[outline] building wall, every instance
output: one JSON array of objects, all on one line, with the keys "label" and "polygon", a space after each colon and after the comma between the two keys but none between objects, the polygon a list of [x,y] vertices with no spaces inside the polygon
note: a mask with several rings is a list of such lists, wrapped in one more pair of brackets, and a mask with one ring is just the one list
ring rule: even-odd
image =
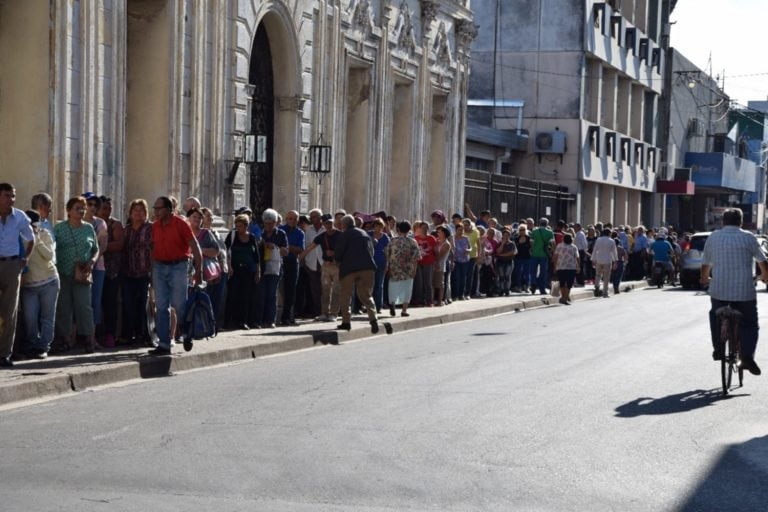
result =
[{"label": "building wall", "polygon": [[667,161],[670,167],[683,167],[686,152],[708,152],[712,150],[708,135],[728,132],[727,113],[730,105],[728,101],[722,101],[717,82],[707,75],[677,51],[671,48],[670,53],[672,57],[669,95],[670,93],[669,136],[667,151]]},{"label": "building wall", "polygon": [[[467,1],[395,0],[389,2],[313,0],[92,0],[0,2],[0,163],[3,174],[16,183],[22,199],[41,189],[53,193],[57,217],[63,216],[63,204],[70,196],[90,190],[112,196],[117,216],[133,198],[171,194],[181,198],[195,194],[222,216],[250,201],[251,165],[244,163],[244,135],[250,132],[253,100],[249,75],[255,32],[265,26],[270,46],[274,76],[273,204],[278,210],[345,207],[364,211],[389,210],[401,217],[421,216],[436,208],[452,209],[461,205],[469,44],[476,33]],[[307,172],[307,149],[321,139],[333,148],[332,171],[321,179]]]},{"label": "building wall", "polygon": [[28,200],[31,195],[39,191],[48,190],[49,120],[48,103],[50,60],[48,50],[48,26],[50,15],[48,0],[31,0],[26,2],[0,1],[0,85],[0,166],[0,181],[12,182],[16,187],[19,200],[17,206],[24,209],[29,207]]},{"label": "building wall", "polygon": [[172,58],[171,40],[168,36],[172,15],[170,2],[164,1],[151,3],[133,0],[127,0],[127,28],[125,146],[124,167],[126,176],[130,176],[131,180],[126,180],[125,198],[128,202],[134,198],[146,198],[152,201],[157,192],[169,189],[168,171],[170,164],[169,136],[171,132],[170,101]]},{"label": "building wall", "polygon": [[[510,155],[513,173],[530,179],[553,180],[577,194],[571,217],[584,223],[614,220],[619,223],[636,223],[642,220],[641,198],[653,192],[660,151],[657,147],[658,99],[663,83],[664,56],[659,43],[645,32],[652,28],[658,34],[660,3],[650,0],[624,2],[620,10],[611,9],[610,2],[551,0],[524,1],[477,0],[473,4],[482,32],[472,45],[473,66],[470,81],[470,98],[516,100],[523,101],[523,128],[529,132],[531,142],[527,152]],[[505,108],[469,110],[471,120],[501,129],[515,130],[517,120]],[[566,148],[565,153],[537,153],[535,143],[537,132],[565,132]],[[638,208],[627,201],[637,201]],[[499,37],[494,44],[494,31]]]}]

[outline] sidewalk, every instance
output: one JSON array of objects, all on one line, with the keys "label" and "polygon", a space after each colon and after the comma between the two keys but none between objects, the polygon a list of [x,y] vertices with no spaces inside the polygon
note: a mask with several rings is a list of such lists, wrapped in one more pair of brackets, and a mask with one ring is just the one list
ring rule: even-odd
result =
[{"label": "sidewalk", "polygon": [[[52,356],[45,360],[27,360],[16,362],[14,368],[0,371],[0,405],[82,391],[91,388],[141,378],[152,378],[168,376],[178,372],[313,347],[319,344],[332,344],[371,337],[367,316],[353,317],[352,331],[336,331],[336,323],[322,323],[303,321],[297,326],[255,330],[223,332],[211,340],[196,341],[192,352],[184,352],[180,345],[175,346],[172,357],[155,357],[147,355],[147,348],[105,349],[93,354],[74,353],[61,356]],[[553,305],[559,306],[558,299],[549,295],[514,294],[509,297],[484,298],[457,302],[441,307],[410,309],[411,317],[390,317],[387,310],[379,315],[380,335],[396,333],[425,327]],[[594,298],[593,286],[575,289],[571,292],[574,300]],[[645,281],[622,282],[621,291],[648,287]]]}]

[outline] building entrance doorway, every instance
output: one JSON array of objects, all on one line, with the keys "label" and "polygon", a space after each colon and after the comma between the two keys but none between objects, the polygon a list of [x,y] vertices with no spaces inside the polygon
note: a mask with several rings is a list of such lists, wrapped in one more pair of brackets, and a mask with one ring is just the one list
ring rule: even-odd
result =
[{"label": "building entrance doorway", "polygon": [[255,215],[260,215],[264,210],[273,206],[273,172],[275,100],[271,49],[265,24],[261,24],[256,33],[251,54],[249,73],[249,82],[253,87],[253,95],[251,105],[251,118],[250,133],[256,136],[257,144],[257,162],[250,164],[250,206]]}]

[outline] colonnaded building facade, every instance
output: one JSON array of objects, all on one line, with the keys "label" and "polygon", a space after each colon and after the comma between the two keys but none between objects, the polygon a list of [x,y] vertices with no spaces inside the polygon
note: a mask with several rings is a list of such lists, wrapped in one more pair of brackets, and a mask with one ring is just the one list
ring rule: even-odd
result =
[{"label": "colonnaded building facade", "polygon": [[[112,197],[118,216],[133,197],[152,200],[159,195],[198,196],[218,214],[227,215],[244,204],[258,211],[270,206],[280,209],[343,208],[367,212],[385,210],[401,217],[421,216],[436,208],[454,208],[462,204],[465,125],[469,45],[476,33],[468,0],[0,0],[0,175],[17,186],[18,206],[26,207],[31,194],[45,190],[54,197],[56,218],[62,217],[65,199],[89,190]],[[310,155],[310,148],[327,151],[319,165]],[[329,172],[322,174],[307,172],[312,168]]]}]

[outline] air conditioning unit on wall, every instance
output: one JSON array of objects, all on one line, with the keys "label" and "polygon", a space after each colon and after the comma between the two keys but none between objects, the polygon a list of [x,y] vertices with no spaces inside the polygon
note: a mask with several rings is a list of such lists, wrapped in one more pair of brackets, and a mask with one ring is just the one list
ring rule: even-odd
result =
[{"label": "air conditioning unit on wall", "polygon": [[560,155],[562,160],[562,155],[567,151],[566,136],[565,132],[561,132],[557,127],[555,130],[543,131],[537,131],[533,140],[534,146],[533,150],[539,157],[540,162],[542,154],[551,154]]},{"label": "air conditioning unit on wall", "polygon": [[534,153],[547,153],[562,154],[566,152],[566,134],[557,129],[552,131],[537,131],[534,140]]}]

